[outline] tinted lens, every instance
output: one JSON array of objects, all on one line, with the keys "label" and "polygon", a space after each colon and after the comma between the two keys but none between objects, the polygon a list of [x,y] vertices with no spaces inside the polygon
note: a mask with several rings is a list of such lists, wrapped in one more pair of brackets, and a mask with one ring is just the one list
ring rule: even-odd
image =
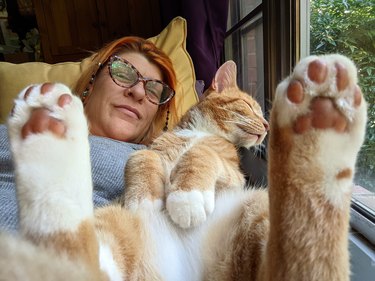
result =
[{"label": "tinted lens", "polygon": [[147,81],[147,82],[145,86],[145,89],[148,96],[151,100],[157,103],[159,103],[160,100],[162,96],[164,86],[162,83],[155,81],[151,81]]},{"label": "tinted lens", "polygon": [[147,82],[145,86],[147,95],[149,99],[155,103],[160,104],[162,104],[167,101],[173,96],[173,92],[171,88],[170,88],[166,85],[158,81],[154,81],[152,80]]},{"label": "tinted lens", "polygon": [[117,83],[123,86],[128,87],[132,86],[133,84],[137,82],[138,78],[138,76],[135,70],[128,63],[118,60],[114,60],[111,64],[110,70],[111,72],[112,78],[116,80]]}]

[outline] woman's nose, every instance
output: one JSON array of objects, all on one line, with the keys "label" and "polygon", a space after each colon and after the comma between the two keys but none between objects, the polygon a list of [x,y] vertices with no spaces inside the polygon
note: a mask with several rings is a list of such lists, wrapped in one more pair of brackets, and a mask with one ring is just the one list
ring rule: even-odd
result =
[{"label": "woman's nose", "polygon": [[146,93],[145,92],[144,83],[141,81],[139,81],[139,82],[130,88],[125,91],[125,92],[128,96],[132,96],[133,97],[137,100],[141,100],[145,98]]}]

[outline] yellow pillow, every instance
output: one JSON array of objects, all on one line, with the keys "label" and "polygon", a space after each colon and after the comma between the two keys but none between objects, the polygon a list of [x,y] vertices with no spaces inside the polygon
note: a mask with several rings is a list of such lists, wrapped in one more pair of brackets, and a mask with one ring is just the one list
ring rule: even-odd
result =
[{"label": "yellow pillow", "polygon": [[63,83],[71,87],[79,76],[85,64],[83,60],[82,63],[78,62],[67,62],[55,64],[50,64],[39,62],[34,62],[18,64],[14,64],[5,62],[0,62],[0,123],[5,123],[9,113],[13,105],[13,101],[19,92],[27,86],[31,84],[35,84],[50,81]]},{"label": "yellow pillow", "polygon": [[[4,62],[0,62],[0,123],[5,123],[8,115],[13,105],[13,101],[17,94],[25,87],[30,84],[40,83],[49,81],[54,82],[61,82],[71,87],[75,83],[83,69],[88,66],[88,59],[81,62],[70,62],[51,64],[36,62],[17,64],[13,64]],[[198,102],[198,97],[195,88],[195,74],[193,64],[191,58],[186,50],[186,38],[187,34],[186,25],[186,20],[181,17],[175,17],[169,24],[160,34],[149,39],[165,52],[171,59],[175,70],[178,82],[176,92],[177,117],[180,117],[193,105]],[[170,120],[171,127],[178,120]]]},{"label": "yellow pillow", "polygon": [[[193,105],[197,103],[199,99],[196,91],[195,84],[196,79],[192,60],[186,49],[187,26],[185,18],[179,17],[175,17],[169,24],[159,35],[148,39],[165,52],[171,59],[177,76],[176,101],[177,117],[179,118]],[[174,120],[171,115],[169,123],[169,128],[173,127],[178,120]],[[163,124],[159,124],[161,128],[164,126],[165,121],[161,120]]]}]

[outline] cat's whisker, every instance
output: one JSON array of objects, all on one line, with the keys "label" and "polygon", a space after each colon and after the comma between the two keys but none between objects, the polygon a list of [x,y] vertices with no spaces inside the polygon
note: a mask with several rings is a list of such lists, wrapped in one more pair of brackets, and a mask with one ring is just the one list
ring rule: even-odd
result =
[{"label": "cat's whisker", "polygon": [[252,147],[253,151],[255,156],[260,157],[261,157],[265,148],[265,144],[263,143],[259,143],[261,144],[258,144]]}]

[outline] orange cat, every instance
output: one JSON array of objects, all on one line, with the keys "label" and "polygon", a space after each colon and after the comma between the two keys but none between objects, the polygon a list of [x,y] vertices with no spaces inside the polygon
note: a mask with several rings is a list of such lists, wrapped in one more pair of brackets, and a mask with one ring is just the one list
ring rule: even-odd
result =
[{"label": "orange cat", "polygon": [[186,113],[173,132],[165,133],[154,141],[148,150],[142,150],[137,152],[128,160],[126,168],[126,188],[123,203],[126,207],[132,210],[145,207],[150,204],[159,209],[163,208],[166,194],[166,207],[172,220],[178,225],[184,228],[200,225],[214,209],[215,201],[215,190],[230,189],[242,190],[245,184],[244,177],[239,165],[238,148],[243,147],[248,148],[261,143],[266,135],[268,128],[268,123],[264,118],[259,104],[250,96],[238,88],[236,82],[236,65],[232,60],[222,65],[217,72],[212,85],[213,89],[207,92],[205,99]]},{"label": "orange cat", "polygon": [[[138,153],[130,159],[126,170],[129,189],[124,196],[126,209],[117,204],[98,209],[94,212],[91,198],[92,190],[87,138],[87,127],[80,101],[74,96],[69,104],[59,108],[59,97],[71,91],[58,83],[46,94],[37,86],[26,96],[21,93],[8,123],[15,163],[21,232],[29,242],[14,240],[6,236],[0,236],[0,279],[61,280],[324,280],[350,280],[347,240],[350,196],[357,152],[363,142],[366,119],[366,104],[357,85],[356,70],[352,62],[339,55],[306,58],[297,65],[293,73],[278,86],[273,106],[270,125],[268,190],[245,189],[238,164],[237,147],[259,144],[266,133],[267,125],[257,104],[236,87],[234,65],[228,62],[220,69],[213,83],[212,91],[205,100],[189,111],[175,130],[162,136],[147,150]],[[22,138],[21,131],[30,114],[30,108],[37,106],[50,108],[54,117],[63,120],[66,126],[65,138],[57,137],[49,131]]]}]

